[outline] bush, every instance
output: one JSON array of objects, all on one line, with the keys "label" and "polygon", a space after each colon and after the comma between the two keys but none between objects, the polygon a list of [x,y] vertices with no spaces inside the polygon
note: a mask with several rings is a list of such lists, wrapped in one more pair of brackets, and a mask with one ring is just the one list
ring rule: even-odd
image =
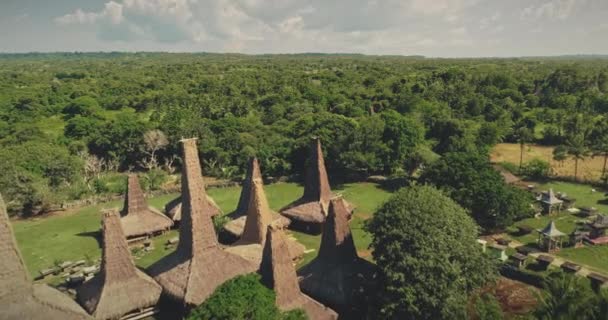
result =
[{"label": "bush", "polygon": [[249,274],[234,278],[226,282],[217,288],[213,294],[202,304],[196,308],[188,315],[187,320],[205,320],[209,319],[220,320],[299,320],[307,319],[306,314],[298,310],[283,313],[276,307],[275,302],[276,298],[274,292],[263,285],[258,274]]},{"label": "bush", "polygon": [[477,298],[475,302],[476,319],[483,320],[496,320],[503,319],[504,317],[500,304],[494,296],[488,293],[484,293]]},{"label": "bush", "polygon": [[159,190],[167,180],[168,176],[166,172],[162,170],[158,169],[152,169],[143,175],[143,179],[141,181],[142,186],[146,191],[150,191]]},{"label": "bush", "polygon": [[549,163],[540,159],[535,158],[525,164],[522,168],[521,173],[525,176],[532,179],[542,179],[548,177],[551,169]]}]

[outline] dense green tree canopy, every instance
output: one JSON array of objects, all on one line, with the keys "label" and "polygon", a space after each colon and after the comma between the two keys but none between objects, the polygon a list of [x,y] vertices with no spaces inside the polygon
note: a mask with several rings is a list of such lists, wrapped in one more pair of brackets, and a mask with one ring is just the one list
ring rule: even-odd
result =
[{"label": "dense green tree canopy", "polygon": [[281,312],[275,305],[275,293],[260,283],[260,277],[256,274],[248,274],[250,275],[239,276],[230,280],[219,286],[211,296],[202,304],[193,310],[187,318],[187,320],[290,320],[304,320],[309,319],[302,310],[296,310],[288,312]]},{"label": "dense green tree canopy", "polygon": [[494,264],[482,251],[476,240],[478,232],[476,224],[467,214],[465,210],[438,190],[429,186],[416,186],[399,190],[385,204],[379,208],[367,226],[373,237],[371,245],[374,258],[380,270],[378,290],[374,293],[377,297],[380,317],[387,319],[465,319],[466,306],[469,293],[493,279],[496,272]]}]

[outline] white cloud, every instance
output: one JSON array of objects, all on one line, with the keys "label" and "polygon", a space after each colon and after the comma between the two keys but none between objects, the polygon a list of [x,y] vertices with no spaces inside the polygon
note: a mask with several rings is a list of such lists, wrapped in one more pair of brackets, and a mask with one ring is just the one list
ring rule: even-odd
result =
[{"label": "white cloud", "polygon": [[522,10],[520,15],[522,19],[530,19],[535,20],[543,18],[562,20],[568,19],[573,14],[577,8],[586,4],[587,0],[550,0],[538,5],[532,5],[527,7]]},{"label": "white cloud", "polygon": [[112,1],[110,1],[105,4],[104,9],[100,12],[86,12],[79,8],[73,12],[56,18],[55,22],[61,25],[78,24],[93,24],[102,20],[106,20],[113,24],[120,24],[123,20],[123,5]]}]

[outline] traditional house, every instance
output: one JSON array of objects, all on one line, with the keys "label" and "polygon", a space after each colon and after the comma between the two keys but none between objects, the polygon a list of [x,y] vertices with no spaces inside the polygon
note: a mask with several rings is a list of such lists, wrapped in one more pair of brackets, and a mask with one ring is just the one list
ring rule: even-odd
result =
[{"label": "traditional house", "polygon": [[300,284],[302,291],[319,301],[342,313],[350,312],[349,308],[358,307],[356,292],[367,285],[367,281],[374,271],[374,265],[365,260],[358,257],[348,222],[348,210],[346,202],[340,198],[335,198],[330,201],[328,214],[324,227],[319,251],[317,257],[298,271],[301,280]]},{"label": "traditional house", "polygon": [[77,299],[85,309],[97,319],[119,319],[127,315],[132,316],[138,316],[151,315],[155,313],[154,308],[161,294],[162,289],[153,279],[136,268],[132,260],[128,246],[121,225],[121,220],[117,212],[113,211],[103,213],[103,237],[101,269],[93,278],[83,284],[77,291]]},{"label": "traditional house", "polygon": [[175,251],[157,262],[148,269],[158,283],[163,287],[163,292],[173,300],[181,302],[188,307],[196,306],[203,302],[219,285],[236,276],[256,271],[258,266],[248,260],[237,255],[226,252],[220,248],[211,218],[213,207],[208,201],[203,186],[203,181],[196,143],[196,139],[182,139],[183,155],[182,188],[183,209],[180,227],[179,243]]},{"label": "traditional house", "polygon": [[0,320],[24,319],[33,320],[77,320],[92,319],[79,305],[66,295],[44,284],[32,284],[30,278],[17,245],[2,196],[0,194],[0,257],[0,312]]},{"label": "traditional house", "polygon": [[563,201],[556,197],[552,189],[548,189],[550,190],[546,192],[542,192],[538,200],[541,204],[543,208],[543,212],[547,214],[557,213],[561,211],[561,206],[562,208]]},{"label": "traditional house", "polygon": [[562,245],[563,237],[567,235],[557,229],[554,221],[551,221],[545,228],[536,230],[540,233],[539,234],[538,242],[539,247],[547,252],[552,252],[561,249]]},{"label": "traditional house", "polygon": [[[241,241],[257,243],[262,244],[265,240],[265,230],[269,223],[272,223],[279,227],[287,227],[290,223],[289,219],[271,210],[268,206],[263,186],[263,181],[259,165],[257,158],[253,157],[249,160],[249,164],[246,177],[244,181],[237,208],[234,212],[228,215],[232,220],[227,223],[224,227],[225,232],[233,239],[241,239]],[[243,235],[243,232],[247,227],[250,232],[255,227],[251,223],[248,228],[246,222],[248,218],[252,214],[255,219],[259,219],[265,225],[260,227],[261,232],[257,232],[253,236],[259,238],[252,241],[252,234]],[[251,199],[255,197],[255,202]]]},{"label": "traditional house", "polygon": [[287,311],[300,308],[304,310],[309,319],[322,320],[337,319],[337,315],[335,311],[324,306],[301,292],[296,274],[295,268],[289,255],[287,240],[282,230],[271,225],[266,233],[266,238],[263,255],[259,271],[262,277],[262,282],[268,287],[274,290],[276,295],[276,304],[279,309],[283,311]]},{"label": "traditional house", "polygon": [[[317,138],[313,140],[311,148],[312,156],[307,166],[303,196],[299,199],[281,209],[281,214],[285,216],[291,220],[291,227],[305,232],[317,234],[321,232],[322,226],[325,220],[328,206],[330,200],[333,196],[331,191],[325,166],[323,156],[320,140]],[[350,204],[345,203],[349,220],[353,210]]]},{"label": "traditional house", "polygon": [[[262,251],[266,237],[268,226],[272,224],[275,228],[284,228],[288,223],[287,219],[271,211],[264,191],[262,180],[254,178],[246,189],[250,194],[247,198],[246,214],[243,218],[244,226],[241,230],[240,238],[233,246],[226,248],[226,251],[237,254],[254,262],[259,264],[262,258]],[[302,256],[304,252],[304,246],[293,240],[287,241],[289,252],[289,256],[294,260]],[[235,228],[233,225],[226,228]],[[254,163],[254,168],[258,165]],[[257,171],[259,172],[259,166]]]},{"label": "traditional house", "polygon": [[518,268],[522,268],[525,267],[527,260],[527,256],[523,254],[519,253],[515,253],[509,257],[511,260],[514,266]]},{"label": "traditional house", "polygon": [[129,239],[147,237],[170,229],[173,225],[173,221],[163,214],[155,209],[148,206],[138,180],[137,175],[131,173],[128,177],[127,188],[127,192],[125,198],[120,220],[124,231],[124,235]]}]

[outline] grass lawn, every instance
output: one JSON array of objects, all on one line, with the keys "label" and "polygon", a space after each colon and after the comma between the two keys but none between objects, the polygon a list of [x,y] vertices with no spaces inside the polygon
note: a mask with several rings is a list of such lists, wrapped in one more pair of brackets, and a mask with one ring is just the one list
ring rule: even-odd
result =
[{"label": "grass lawn", "polygon": [[[591,192],[592,187],[590,185],[560,182],[550,182],[536,185],[539,190],[547,190],[552,187],[555,192],[563,192],[576,199],[576,207],[592,206],[598,208],[600,213],[608,214],[608,206],[604,201],[604,191]],[[608,273],[608,246],[586,246],[582,248],[565,247],[556,254],[559,256],[586,265],[601,272]],[[515,223],[511,231],[515,230],[517,226],[526,225],[536,229],[544,228],[551,220],[555,221],[557,228],[561,231],[568,234],[575,230],[578,224],[583,224],[585,219],[563,210],[561,213],[550,216],[542,216],[538,218],[530,218]],[[525,244],[535,246],[538,235],[535,231],[527,235],[518,235],[513,231],[511,237]]]},{"label": "grass lawn", "polygon": [[[72,212],[46,217],[14,221],[13,226],[17,240],[27,266],[32,275],[37,275],[39,270],[53,266],[55,261],[78,260],[87,258],[92,259],[98,259],[101,253],[98,241],[100,222],[100,210],[104,208],[121,207],[123,201],[116,201],[78,209]],[[378,185],[370,183],[357,183],[340,186],[333,191],[343,194],[347,200],[357,207],[351,226],[356,245],[362,257],[371,258],[367,249],[371,239],[369,235],[362,230],[363,221],[371,216],[374,210],[389,197],[390,193],[381,189]],[[303,190],[301,186],[293,183],[280,183],[266,186],[265,189],[271,208],[277,210],[299,197]],[[172,251],[164,249],[164,244],[168,239],[177,236],[177,230],[172,231],[154,239],[154,250],[136,258],[137,265],[145,268]],[[207,192],[211,195],[225,213],[230,213],[236,207],[240,193],[240,187],[211,189]],[[293,232],[294,236],[309,249],[316,250],[306,255],[303,263],[311,260],[316,255],[320,242],[320,236],[314,236]],[[149,199],[149,204],[162,210],[165,204],[177,195],[171,194],[156,197]]]}]

